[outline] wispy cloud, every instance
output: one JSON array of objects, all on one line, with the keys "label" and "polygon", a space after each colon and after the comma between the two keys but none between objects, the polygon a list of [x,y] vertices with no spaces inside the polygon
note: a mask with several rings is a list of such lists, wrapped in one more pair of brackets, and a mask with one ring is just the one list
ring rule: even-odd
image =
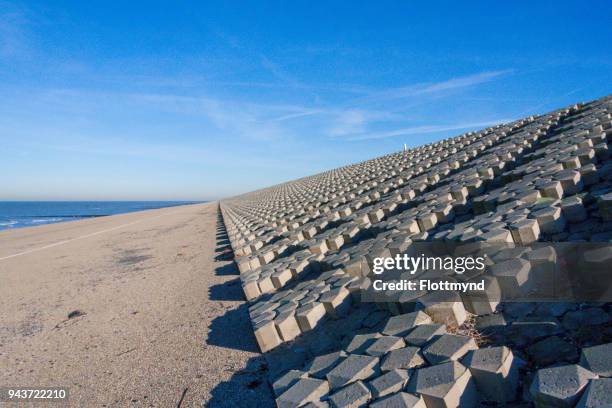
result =
[{"label": "wispy cloud", "polygon": [[400,136],[406,136],[418,134],[431,134],[444,132],[448,131],[487,127],[511,121],[508,119],[495,119],[486,121],[459,123],[447,125],[425,125],[408,127],[375,133],[368,133],[349,137],[348,140],[357,141],[388,138]]},{"label": "wispy cloud", "polygon": [[357,102],[364,103],[386,101],[407,98],[439,94],[447,91],[473,87],[490,81],[513,72],[510,68],[505,70],[487,71],[465,76],[452,78],[438,82],[422,83],[377,91],[363,98],[355,100]]}]

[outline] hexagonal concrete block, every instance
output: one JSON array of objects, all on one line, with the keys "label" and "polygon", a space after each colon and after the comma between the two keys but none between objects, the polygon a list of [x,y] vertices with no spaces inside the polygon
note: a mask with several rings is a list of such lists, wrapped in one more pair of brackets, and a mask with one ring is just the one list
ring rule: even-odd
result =
[{"label": "hexagonal concrete block", "polygon": [[531,244],[539,239],[540,235],[540,228],[537,221],[533,219],[526,219],[524,220],[515,222],[510,224],[509,228],[512,234],[512,236],[515,242],[522,245],[527,245]]},{"label": "hexagonal concrete block", "polygon": [[590,380],[588,385],[580,400],[576,406],[576,408],[607,408],[612,407],[612,378],[603,378],[599,379],[594,379]]},{"label": "hexagonal concrete block", "polygon": [[361,381],[357,381],[341,389],[330,396],[329,399],[332,407],[337,408],[352,408],[365,407],[371,398],[371,392]]},{"label": "hexagonal concrete block", "polygon": [[544,197],[556,199],[561,199],[563,196],[563,190],[561,182],[555,180],[539,186],[539,190],[542,196]]},{"label": "hexagonal concrete block", "polygon": [[323,319],[326,313],[326,310],[323,304],[318,302],[313,302],[301,307],[297,309],[295,313],[298,324],[302,332],[305,332],[314,329],[320,320]]},{"label": "hexagonal concrete block", "polygon": [[257,280],[252,280],[244,282],[243,281],[242,288],[244,293],[247,300],[251,300],[255,299],[262,294],[261,293],[261,292],[258,285]]},{"label": "hexagonal concrete block", "polygon": [[375,398],[380,398],[390,394],[398,392],[402,390],[407,382],[409,377],[409,374],[407,370],[394,369],[372,380],[367,384],[372,391],[372,393]]},{"label": "hexagonal concrete block", "polygon": [[433,228],[437,225],[438,221],[437,217],[436,217],[435,213],[427,213],[420,215],[417,217],[417,221],[421,232],[422,231],[427,231]]},{"label": "hexagonal concrete block", "polygon": [[276,271],[271,275],[271,279],[272,283],[276,289],[282,288],[285,284],[291,280],[293,276],[290,270],[288,269],[282,269],[284,270]]},{"label": "hexagonal concrete block", "polygon": [[274,322],[271,320],[265,320],[260,322],[254,326],[254,332],[256,340],[262,353],[272,349],[282,343],[282,340],[277,331]]},{"label": "hexagonal concrete block", "polygon": [[546,234],[555,234],[560,233],[564,231],[566,225],[566,221],[562,214],[561,208],[557,207],[549,207],[536,211],[531,216],[537,220],[539,226],[541,231]]},{"label": "hexagonal concrete block", "polygon": [[307,377],[307,373],[299,370],[291,370],[284,374],[271,384],[275,395],[279,396],[296,383],[299,379]]},{"label": "hexagonal concrete block", "polygon": [[561,206],[562,212],[567,221],[571,223],[578,223],[586,220],[588,215],[581,198],[577,196],[573,196],[563,199],[561,202]]},{"label": "hexagonal concrete block", "polygon": [[381,371],[385,372],[397,369],[403,369],[405,370],[421,366],[425,363],[418,347],[406,347],[394,350],[387,353],[381,363]]},{"label": "hexagonal concrete block", "polygon": [[419,393],[423,398],[427,407],[444,408],[454,408],[475,407],[477,400],[477,394],[474,382],[468,369],[461,364],[453,361],[424,368],[417,369],[412,375],[406,391]]},{"label": "hexagonal concrete block", "polygon": [[327,381],[317,379],[305,378],[301,378],[275,400],[278,408],[291,408],[303,406],[310,402],[316,402],[320,400],[320,398],[329,392],[329,385]]},{"label": "hexagonal concrete block", "polygon": [[418,299],[416,307],[422,310],[431,317],[433,322],[444,324],[453,327],[458,327],[462,325],[468,317],[459,294],[455,292],[431,292]]},{"label": "hexagonal concrete block", "polygon": [[351,354],[337,366],[328,373],[326,377],[332,389],[336,389],[353,382],[367,379],[375,374],[379,361],[378,357]]},{"label": "hexagonal concrete block", "polygon": [[384,336],[375,340],[370,346],[365,349],[365,353],[369,355],[376,356],[382,356],[390,351],[398,349],[406,346],[402,337],[390,336]]},{"label": "hexagonal concrete block", "polygon": [[363,354],[368,347],[376,341],[381,336],[377,333],[371,333],[367,334],[358,334],[352,337],[349,343],[345,348],[348,353],[359,354]]},{"label": "hexagonal concrete block", "polygon": [[376,401],[370,404],[370,408],[426,408],[425,402],[422,397],[413,395],[405,392],[399,392]]},{"label": "hexagonal concrete block", "polygon": [[274,321],[277,331],[284,342],[290,341],[296,338],[301,332],[301,331],[296,318],[293,309],[282,313],[275,317]]},{"label": "hexagonal concrete block", "polygon": [[602,217],[604,221],[612,221],[612,193],[608,193],[599,197],[597,202],[600,216]]},{"label": "hexagonal concrete block", "polygon": [[318,300],[324,305],[326,311],[330,316],[334,318],[338,318],[346,314],[350,308],[351,300],[350,291],[343,287],[338,287],[340,288],[333,289],[323,294]]},{"label": "hexagonal concrete block", "polygon": [[578,365],[568,365],[557,367],[542,369],[537,372],[530,388],[530,392],[536,407],[574,407],[578,401],[589,380],[596,378],[598,376]]},{"label": "hexagonal concrete block", "polygon": [[432,324],[424,324],[416,326],[409,334],[404,337],[405,342],[410,345],[421,347],[432,340],[446,333],[446,326],[443,324],[430,323]]},{"label": "hexagonal concrete block", "polygon": [[580,173],[576,170],[566,169],[555,174],[555,179],[561,182],[563,190],[566,195],[571,195],[579,193],[583,188],[583,184]]},{"label": "hexagonal concrete block", "polygon": [[346,353],[343,351],[337,351],[323,355],[321,355],[316,357],[307,365],[305,369],[311,377],[325,379],[326,375],[346,358]]},{"label": "hexagonal concrete block", "polygon": [[469,353],[463,361],[470,371],[476,382],[477,388],[487,400],[496,402],[502,404],[515,400],[517,391],[519,377],[517,361],[514,358],[511,350],[504,346],[499,347],[489,347],[476,350]]},{"label": "hexagonal concrete block", "polygon": [[449,361],[456,361],[463,357],[468,351],[477,349],[477,345],[473,338],[465,336],[450,334],[444,334],[430,344],[430,345],[423,349],[423,357],[432,364],[438,364]]},{"label": "hexagonal concrete block", "polygon": [[502,299],[507,300],[514,299],[520,296],[526,292],[526,284],[529,279],[531,264],[526,260],[518,258],[495,263],[489,267],[489,273],[497,279],[501,290]]},{"label": "hexagonal concrete block", "polygon": [[608,343],[601,345],[583,348],[581,354],[580,361],[580,365],[600,376],[605,377],[612,377],[612,343]]},{"label": "hexagonal concrete block", "polygon": [[384,326],[382,333],[387,335],[404,336],[417,325],[431,323],[431,319],[429,315],[421,311],[409,313],[391,317]]}]

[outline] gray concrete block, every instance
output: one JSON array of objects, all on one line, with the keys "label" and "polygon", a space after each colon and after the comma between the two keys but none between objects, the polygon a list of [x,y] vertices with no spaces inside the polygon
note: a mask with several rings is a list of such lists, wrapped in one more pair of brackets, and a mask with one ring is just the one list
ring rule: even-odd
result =
[{"label": "gray concrete block", "polygon": [[369,355],[376,356],[382,356],[390,351],[398,349],[406,346],[402,337],[390,336],[384,336],[375,340],[370,346],[365,349],[365,353]]},{"label": "gray concrete block", "polygon": [[399,392],[394,394],[376,401],[370,404],[370,408],[426,408],[425,402],[422,397],[409,394],[405,392]]},{"label": "gray concrete block", "polygon": [[368,385],[371,390],[374,397],[378,399],[387,395],[401,391],[404,387],[408,380],[409,374],[407,370],[394,369],[370,381]]},{"label": "gray concrete block", "polygon": [[417,325],[431,323],[431,319],[429,315],[421,311],[409,313],[391,317],[387,322],[382,332],[387,335],[404,336]]},{"label": "gray concrete block", "polygon": [[583,348],[580,357],[580,365],[594,373],[602,377],[612,377],[612,343],[609,343],[601,345]]},{"label": "gray concrete block", "polygon": [[365,353],[365,351],[372,343],[381,336],[377,333],[370,333],[368,334],[360,334],[353,336],[349,343],[345,349],[348,353],[361,354]]},{"label": "gray concrete block", "polygon": [[310,402],[316,402],[323,396],[329,392],[329,385],[327,381],[317,379],[305,378],[301,378],[280,396],[280,397],[276,399],[276,403],[279,408],[291,408],[303,406]]},{"label": "gray concrete block", "polygon": [[314,302],[301,307],[296,310],[296,318],[299,326],[302,332],[305,332],[314,329],[319,322],[323,319],[326,313],[325,308],[323,304],[318,302]]},{"label": "gray concrete block", "polygon": [[578,401],[588,382],[592,379],[597,378],[595,374],[577,365],[567,365],[553,368],[542,369],[537,372],[530,388],[530,392],[536,407],[574,407]]},{"label": "gray concrete block", "polygon": [[365,407],[371,398],[371,392],[361,381],[357,381],[341,389],[330,396],[329,400],[333,408],[354,408]]},{"label": "gray concrete block", "polygon": [[274,392],[276,396],[280,396],[283,393],[293,385],[301,378],[307,377],[307,373],[299,370],[290,370],[272,383],[272,387]]},{"label": "gray concrete block", "polygon": [[311,377],[325,379],[326,375],[346,358],[346,353],[343,351],[339,351],[315,357],[306,367],[305,369]]},{"label": "gray concrete block", "polygon": [[399,349],[393,350],[386,354],[381,364],[381,371],[385,372],[397,369],[409,369],[422,366],[425,362],[418,347],[405,347]]},{"label": "gray concrete block", "polygon": [[526,351],[532,361],[539,367],[544,367],[554,363],[563,361],[571,363],[576,361],[578,358],[578,352],[576,347],[572,344],[564,340],[557,336],[551,336],[535,343],[527,348]]},{"label": "gray concrete block", "polygon": [[473,338],[465,336],[450,334],[444,334],[434,341],[428,346],[423,349],[423,357],[432,364],[438,364],[449,361],[456,361],[463,357],[468,351],[477,349],[477,345]]},{"label": "gray concrete block", "polygon": [[430,323],[432,324],[426,324],[418,325],[405,336],[404,339],[407,344],[420,347],[424,345],[433,339],[438,337],[446,333],[446,326],[442,324]]},{"label": "gray concrete block", "polygon": [[594,379],[590,380],[588,385],[580,400],[576,406],[576,408],[608,408],[612,407],[612,378],[603,378],[601,379]]},{"label": "gray concrete block", "polygon": [[277,332],[275,324],[272,320],[266,320],[259,323],[254,326],[254,331],[255,337],[261,352],[266,352],[281,344],[282,340]]},{"label": "gray concrete block", "polygon": [[525,219],[525,220],[514,222],[508,226],[512,234],[514,241],[515,242],[522,245],[529,245],[538,240],[540,236],[540,229],[537,221],[532,219]]},{"label": "gray concrete block", "polygon": [[475,380],[478,389],[486,400],[493,401],[502,404],[515,400],[517,391],[519,377],[518,366],[517,362],[514,358],[512,352],[509,348],[503,346],[501,347],[489,347],[476,350],[469,353],[463,361],[470,371]]},{"label": "gray concrete block", "polygon": [[367,379],[375,374],[380,360],[376,357],[352,354],[344,360],[327,374],[327,378],[332,389],[336,389],[353,382]]},{"label": "gray concrete block", "polygon": [[417,369],[412,375],[409,383],[407,387],[407,391],[420,394],[423,398],[427,407],[454,408],[475,407],[477,400],[477,394],[474,382],[468,369],[461,364],[453,361],[424,368]]},{"label": "gray concrete block", "polygon": [[274,323],[276,327],[277,331],[284,342],[290,341],[296,338],[301,332],[293,310],[288,310],[288,311],[281,313],[274,319]]}]

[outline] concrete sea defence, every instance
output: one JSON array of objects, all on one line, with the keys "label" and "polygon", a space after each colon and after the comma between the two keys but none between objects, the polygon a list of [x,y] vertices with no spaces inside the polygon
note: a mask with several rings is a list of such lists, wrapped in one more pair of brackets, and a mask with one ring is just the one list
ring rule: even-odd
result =
[{"label": "concrete sea defence", "polygon": [[[361,302],[362,281],[372,274],[373,259],[405,253],[415,242],[449,241],[462,243],[493,242],[511,246],[497,254],[494,279],[502,286],[514,285],[517,289],[535,279],[557,261],[554,250],[530,250],[529,245],[538,242],[583,242],[604,243],[612,241],[612,161],[608,150],[612,135],[612,100],[611,96],[496,126],[221,201],[221,209],[237,265],[255,336],[270,365],[270,380],[279,406],[362,406],[451,407],[488,406],[587,407],[612,406],[612,304],[605,302],[501,302],[497,298],[475,304],[457,294],[433,294],[375,303]],[[612,260],[610,246],[596,253],[598,259]]]}]

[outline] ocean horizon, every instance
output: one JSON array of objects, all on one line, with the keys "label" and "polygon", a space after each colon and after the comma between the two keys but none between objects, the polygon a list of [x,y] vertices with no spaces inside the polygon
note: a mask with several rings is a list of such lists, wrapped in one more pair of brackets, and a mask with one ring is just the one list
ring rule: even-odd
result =
[{"label": "ocean horizon", "polygon": [[58,223],[105,216],[162,208],[201,203],[206,201],[0,201],[0,231],[4,230]]}]

